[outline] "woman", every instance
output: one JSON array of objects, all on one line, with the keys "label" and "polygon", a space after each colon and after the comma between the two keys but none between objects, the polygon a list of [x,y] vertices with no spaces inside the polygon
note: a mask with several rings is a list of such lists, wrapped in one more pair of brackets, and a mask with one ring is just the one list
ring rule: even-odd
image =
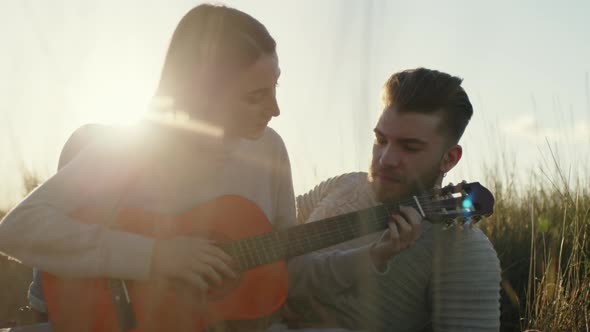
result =
[{"label": "woman", "polygon": [[[179,23],[170,42],[155,99],[158,110],[131,134],[113,130],[107,135],[88,140],[69,162],[16,206],[0,223],[0,251],[47,272],[64,277],[102,277],[118,279],[180,281],[202,295],[210,288],[237,276],[231,267],[231,257],[207,238],[192,236],[158,238],[121,230],[115,225],[121,209],[135,209],[148,213],[169,216],[179,214],[222,195],[240,195],[254,202],[275,227],[284,227],[295,223],[293,190],[288,156],[281,138],[266,126],[271,118],[280,115],[275,93],[280,72],[275,42],[263,25],[248,14],[223,6],[201,5],[190,10]],[[82,127],[68,141],[79,145],[80,137],[88,136],[88,127]],[[157,231],[167,227],[165,223],[152,225]],[[83,215],[77,211],[92,209]],[[195,322],[186,322],[186,328]]]}]

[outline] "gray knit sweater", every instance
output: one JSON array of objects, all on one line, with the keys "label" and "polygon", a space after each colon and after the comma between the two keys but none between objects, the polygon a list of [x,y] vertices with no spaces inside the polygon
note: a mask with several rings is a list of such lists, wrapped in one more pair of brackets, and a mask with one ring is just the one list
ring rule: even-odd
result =
[{"label": "gray knit sweater", "polygon": [[[360,252],[381,234],[372,234],[295,260],[290,263],[290,299],[297,299],[289,303],[304,315],[309,306],[304,299],[314,298],[337,321],[339,326],[353,330],[386,331],[498,331],[500,324],[500,267],[497,255],[489,240],[477,227],[466,228],[458,227],[447,230],[425,221],[422,235],[416,244],[393,257],[386,272],[382,273],[367,267],[367,256],[350,252]],[[342,175],[323,182],[308,193],[297,198],[298,222],[310,222],[366,208],[378,204],[367,180],[367,174],[358,172]],[[351,263],[350,256],[358,258],[356,264]]]}]

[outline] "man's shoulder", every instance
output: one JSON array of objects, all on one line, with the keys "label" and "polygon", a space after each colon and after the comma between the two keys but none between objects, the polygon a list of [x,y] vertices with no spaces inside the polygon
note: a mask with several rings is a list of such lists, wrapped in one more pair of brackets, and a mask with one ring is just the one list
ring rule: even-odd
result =
[{"label": "man's shoulder", "polygon": [[323,219],[333,216],[358,210],[369,207],[374,204],[374,196],[371,191],[367,178],[367,173],[361,172],[352,172],[343,174],[327,179],[316,186],[309,192],[303,195],[297,196],[298,216],[299,222],[306,222]]},{"label": "man's shoulder", "polygon": [[369,185],[366,172],[350,172],[350,173],[346,173],[326,179],[316,186],[313,190],[317,194],[323,199],[342,199],[351,196],[356,196],[360,194],[364,196],[368,194]]},{"label": "man's shoulder", "polygon": [[335,190],[347,190],[358,189],[360,185],[364,187],[368,185],[368,176],[366,172],[351,172],[332,177],[328,179],[323,182],[326,186],[330,186]]},{"label": "man's shoulder", "polygon": [[436,253],[447,257],[443,259],[469,261],[469,264],[488,264],[492,263],[495,265],[499,264],[497,253],[493,245],[484,232],[476,225],[474,226],[455,226],[449,229],[443,230],[442,226],[433,227],[436,233],[433,239]]}]

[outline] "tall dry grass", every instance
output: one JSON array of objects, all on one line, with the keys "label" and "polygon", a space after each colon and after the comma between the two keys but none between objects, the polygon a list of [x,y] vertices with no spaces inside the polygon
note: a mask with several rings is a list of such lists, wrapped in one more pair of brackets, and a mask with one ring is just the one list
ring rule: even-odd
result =
[{"label": "tall dry grass", "polygon": [[587,180],[576,176],[574,181],[570,182],[556,162],[553,172],[548,172],[544,169],[530,173],[531,179],[528,185],[517,187],[513,181],[499,182],[497,174],[492,173],[488,176],[487,183],[491,183],[496,200],[494,215],[482,223],[481,227],[493,243],[499,255],[503,270],[502,291],[502,331],[521,331],[527,329],[534,329],[542,331],[590,331],[590,191]]},{"label": "tall dry grass", "polygon": [[[27,305],[26,293],[29,285],[32,279],[32,269],[19,263],[20,262],[0,254],[0,327],[10,325],[16,321],[17,312],[18,308]],[[21,166],[23,189],[24,187],[24,195],[34,189],[40,182],[40,177],[26,168]],[[7,211],[0,211],[0,220]]]}]

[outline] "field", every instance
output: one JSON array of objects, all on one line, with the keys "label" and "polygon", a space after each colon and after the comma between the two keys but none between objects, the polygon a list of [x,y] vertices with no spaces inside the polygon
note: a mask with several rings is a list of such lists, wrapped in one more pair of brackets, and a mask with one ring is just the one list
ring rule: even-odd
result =
[{"label": "field", "polygon": [[[500,181],[501,176],[491,175],[485,182],[496,198],[495,212],[493,216],[482,221],[479,225],[493,242],[501,261],[503,272],[501,309],[502,313],[502,331],[522,331],[528,329],[544,331],[590,331],[590,189],[579,181],[570,184],[557,170],[554,176],[538,175],[545,178],[544,184],[527,185],[518,187],[511,181]],[[1,255],[0,260],[0,322],[15,321],[17,308],[26,304],[26,290],[31,278],[31,269]],[[26,188],[33,188],[36,182],[33,177],[25,176]]]}]

